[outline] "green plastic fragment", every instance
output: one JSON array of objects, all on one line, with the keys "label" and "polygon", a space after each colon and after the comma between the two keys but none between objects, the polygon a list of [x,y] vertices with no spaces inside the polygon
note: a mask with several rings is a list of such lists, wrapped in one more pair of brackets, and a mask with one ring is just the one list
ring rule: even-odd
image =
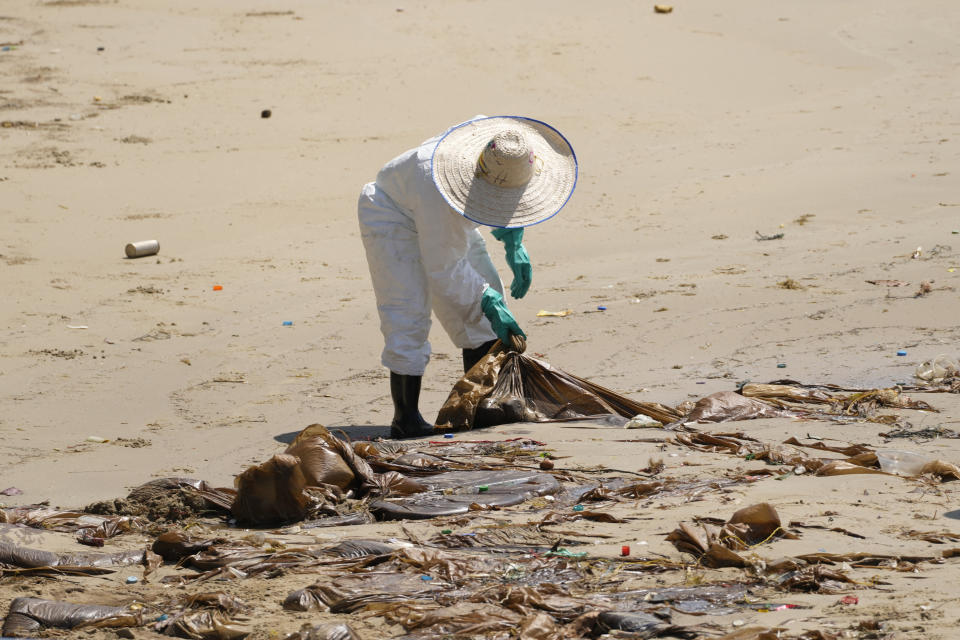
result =
[{"label": "green plastic fragment", "polygon": [[444,529],[440,532],[443,534],[451,534],[452,532],[452,530],[448,529]]},{"label": "green plastic fragment", "polygon": [[478,491],[481,492],[487,492],[489,488],[487,485],[482,485],[478,487]]},{"label": "green plastic fragment", "polygon": [[585,552],[572,552],[564,548],[559,548],[555,551],[548,551],[543,555],[550,556],[562,557],[571,558],[585,558],[588,554]]}]

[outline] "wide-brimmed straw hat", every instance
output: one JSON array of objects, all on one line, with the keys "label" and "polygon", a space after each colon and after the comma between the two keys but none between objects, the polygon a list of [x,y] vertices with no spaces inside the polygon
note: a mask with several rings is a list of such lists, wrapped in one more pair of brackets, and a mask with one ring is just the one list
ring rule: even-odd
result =
[{"label": "wide-brimmed straw hat", "polygon": [[452,208],[474,222],[488,226],[513,228],[533,225],[550,218],[560,211],[569,199],[576,185],[578,170],[576,157],[570,144],[557,130],[543,122],[525,117],[498,116],[469,121],[446,132],[437,145],[432,158],[432,176],[437,188]]}]

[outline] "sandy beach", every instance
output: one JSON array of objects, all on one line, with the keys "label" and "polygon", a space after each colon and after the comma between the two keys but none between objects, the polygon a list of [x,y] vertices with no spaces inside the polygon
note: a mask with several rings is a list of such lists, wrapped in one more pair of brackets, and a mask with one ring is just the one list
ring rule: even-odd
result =
[{"label": "sandy beach", "polygon": [[[570,139],[580,164],[577,191],[559,216],[525,232],[534,272],[531,292],[510,306],[528,337],[528,353],[635,400],[670,405],[777,379],[869,389],[914,385],[917,366],[942,354],[959,358],[960,207],[960,6],[943,0],[904,4],[887,0],[682,2],[665,15],[642,3],[452,2],[441,3],[163,2],[156,0],[0,1],[0,455],[5,507],[43,503],[70,510],[118,496],[155,477],[186,476],[227,488],[244,469],[280,452],[307,424],[320,423],[356,441],[388,436],[392,409],[373,292],[356,221],[356,194],[389,158],[476,114],[530,116],[551,123]],[[768,501],[784,520],[842,528],[865,537],[812,529],[761,550],[767,558],[819,552],[937,555],[948,545],[901,537],[910,530],[960,533],[959,483],[883,475],[797,476],[741,484],[727,491],[617,503],[610,510],[626,523],[574,522],[564,526],[598,538],[586,548],[591,557],[617,557],[623,543],[680,561],[665,534],[696,517],[728,518],[740,507]],[[960,559],[918,565],[916,572],[855,568],[858,604],[837,605],[836,594],[783,594],[779,600],[810,608],[673,618],[706,639],[748,627],[783,627],[784,639],[817,630],[848,638],[960,638]],[[556,455],[558,470],[614,469],[637,473],[662,457],[661,478],[712,478],[747,472],[761,463],[682,446],[668,432],[574,423],[509,425],[458,435],[460,439],[534,438]],[[773,418],[696,427],[780,444],[790,436],[912,452],[960,465],[960,439],[924,436],[890,440],[890,424]],[[348,620],[363,638],[400,637],[409,630],[370,615],[290,613],[279,606],[287,592],[310,583],[308,576],[230,582],[225,589],[254,603],[250,638],[283,637],[307,621]],[[124,585],[122,573],[69,579],[11,575],[0,576],[0,616],[19,595],[113,604],[157,596],[160,584]],[[460,354],[435,321],[420,408],[431,421],[462,372]],[[937,410],[896,410],[916,430],[958,431],[960,399],[956,394],[908,392]],[[314,543],[364,537],[405,538],[399,522],[325,529]],[[33,545],[57,552],[80,548],[71,534],[34,531]],[[126,243],[159,240],[156,256],[126,259]],[[698,570],[699,581],[736,580],[741,569]],[[132,533],[108,542],[116,548],[140,548],[148,538]],[[683,571],[655,576],[659,586],[691,583]],[[509,283],[501,246],[488,240],[494,263]],[[514,522],[532,517],[529,505],[497,513]],[[439,523],[406,523],[413,535],[435,534]]]}]

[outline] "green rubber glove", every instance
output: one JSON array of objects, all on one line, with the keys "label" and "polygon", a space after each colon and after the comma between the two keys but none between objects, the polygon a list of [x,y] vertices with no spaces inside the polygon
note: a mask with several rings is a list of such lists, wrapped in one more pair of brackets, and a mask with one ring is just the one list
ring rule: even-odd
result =
[{"label": "green rubber glove", "polygon": [[512,297],[519,299],[523,297],[529,289],[532,279],[532,266],[527,252],[522,243],[524,228],[496,228],[491,232],[494,237],[505,244],[506,260],[512,271],[514,276],[510,289]]},{"label": "green rubber glove", "polygon": [[510,334],[526,337],[507,307],[502,295],[492,287],[488,287],[483,293],[481,300],[481,307],[482,311],[489,321],[497,337],[506,345],[510,345]]}]

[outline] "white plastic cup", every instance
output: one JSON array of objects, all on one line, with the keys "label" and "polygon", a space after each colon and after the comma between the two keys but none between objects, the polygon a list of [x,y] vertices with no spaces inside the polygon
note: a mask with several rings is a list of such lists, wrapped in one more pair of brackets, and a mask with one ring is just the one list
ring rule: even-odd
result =
[{"label": "white plastic cup", "polygon": [[154,255],[159,252],[159,242],[156,240],[147,240],[127,244],[125,248],[125,253],[128,258],[136,258]]},{"label": "white plastic cup", "polygon": [[898,450],[877,450],[876,453],[880,469],[885,472],[903,476],[915,476],[920,474],[925,464],[933,460],[928,456],[913,452]]}]

